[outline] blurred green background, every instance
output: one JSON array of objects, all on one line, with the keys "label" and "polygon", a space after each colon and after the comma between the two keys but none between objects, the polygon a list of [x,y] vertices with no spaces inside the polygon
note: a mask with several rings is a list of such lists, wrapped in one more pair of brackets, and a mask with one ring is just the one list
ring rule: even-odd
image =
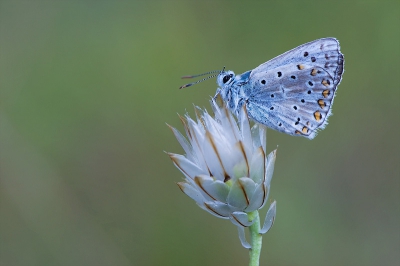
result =
[{"label": "blurred green background", "polygon": [[183,130],[177,115],[187,111],[193,116],[193,104],[210,109],[208,101],[216,89],[215,79],[184,90],[177,89],[186,82],[179,77],[226,67],[240,74],[298,45],[323,37],[338,37],[345,60],[345,72],[339,88],[328,127],[311,141],[268,130],[268,151],[280,145],[270,195],[277,200],[277,217],[274,227],[264,238],[261,265],[400,265],[399,208],[399,93],[400,1],[260,1],[254,2],[224,1],[42,1],[0,0],[0,157],[0,265],[117,265],[247,265],[249,252],[241,247],[235,227],[229,221],[218,219],[201,210],[176,185],[183,177],[163,151],[184,153],[165,122]]}]

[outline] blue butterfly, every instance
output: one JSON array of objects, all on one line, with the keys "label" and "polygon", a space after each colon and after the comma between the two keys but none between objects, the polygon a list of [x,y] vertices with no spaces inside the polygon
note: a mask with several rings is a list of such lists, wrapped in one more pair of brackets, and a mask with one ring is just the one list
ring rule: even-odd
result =
[{"label": "blue butterfly", "polygon": [[[312,140],[318,132],[327,125],[327,119],[330,115],[336,90],[341,80],[344,69],[344,58],[340,50],[339,42],[334,38],[323,38],[299,46],[262,64],[254,69],[237,76],[233,71],[218,71],[217,82],[219,87],[214,98],[221,97],[226,104],[229,110],[237,115],[244,104],[251,119],[272,129],[294,136],[302,136]],[[185,84],[182,88],[198,83]],[[191,78],[197,76],[188,76],[184,78]],[[217,72],[213,71],[200,75]]]}]

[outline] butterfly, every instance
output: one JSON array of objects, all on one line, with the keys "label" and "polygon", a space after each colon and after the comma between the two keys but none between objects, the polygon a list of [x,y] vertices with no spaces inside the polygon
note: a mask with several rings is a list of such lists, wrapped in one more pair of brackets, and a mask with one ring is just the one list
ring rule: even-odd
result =
[{"label": "butterfly", "polygon": [[[221,97],[230,111],[237,115],[245,104],[248,115],[251,119],[272,129],[294,136],[302,136],[312,140],[318,131],[324,129],[327,124],[327,120],[331,113],[332,106],[337,88],[341,80],[344,69],[344,58],[340,50],[339,42],[334,38],[322,38],[299,46],[276,57],[243,74],[237,75],[232,71],[219,70],[217,76],[218,87],[214,99]],[[201,81],[182,86],[181,88],[191,86]],[[197,76],[187,76],[184,78],[192,78]],[[218,71],[212,71],[201,75],[207,74]]]}]

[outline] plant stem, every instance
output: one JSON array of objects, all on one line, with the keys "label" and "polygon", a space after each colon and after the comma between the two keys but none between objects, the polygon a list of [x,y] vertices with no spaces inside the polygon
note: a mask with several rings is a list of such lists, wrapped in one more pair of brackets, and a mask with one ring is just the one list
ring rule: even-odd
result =
[{"label": "plant stem", "polygon": [[250,260],[249,262],[249,266],[259,266],[259,260],[261,251],[262,243],[262,235],[259,233],[260,229],[260,220],[258,211],[257,210],[255,211],[247,214],[250,220],[254,220],[254,223],[249,227],[250,233],[250,243],[252,247],[249,251]]}]

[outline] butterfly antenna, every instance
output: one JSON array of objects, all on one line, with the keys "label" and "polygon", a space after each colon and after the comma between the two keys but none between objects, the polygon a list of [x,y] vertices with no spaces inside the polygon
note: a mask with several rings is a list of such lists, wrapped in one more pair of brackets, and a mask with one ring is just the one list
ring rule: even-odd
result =
[{"label": "butterfly antenna", "polygon": [[192,83],[186,84],[180,87],[179,89],[180,89],[184,88],[189,87],[196,84],[206,80],[213,77],[217,76],[219,74],[216,74],[212,75],[208,77],[202,79]]},{"label": "butterfly antenna", "polygon": [[202,74],[192,75],[184,76],[180,78],[184,79],[188,79],[197,77],[210,74],[213,73],[220,72],[220,70],[213,70],[215,71],[210,71]]},{"label": "butterfly antenna", "polygon": [[201,74],[195,75],[183,76],[182,79],[186,79],[193,78],[209,74],[219,72],[218,74],[215,74],[192,83],[186,84],[180,87],[179,89],[186,88],[206,80],[216,76],[220,73],[225,72],[224,71],[225,69],[225,66],[224,66],[222,71],[220,70],[216,70],[208,72]]}]

